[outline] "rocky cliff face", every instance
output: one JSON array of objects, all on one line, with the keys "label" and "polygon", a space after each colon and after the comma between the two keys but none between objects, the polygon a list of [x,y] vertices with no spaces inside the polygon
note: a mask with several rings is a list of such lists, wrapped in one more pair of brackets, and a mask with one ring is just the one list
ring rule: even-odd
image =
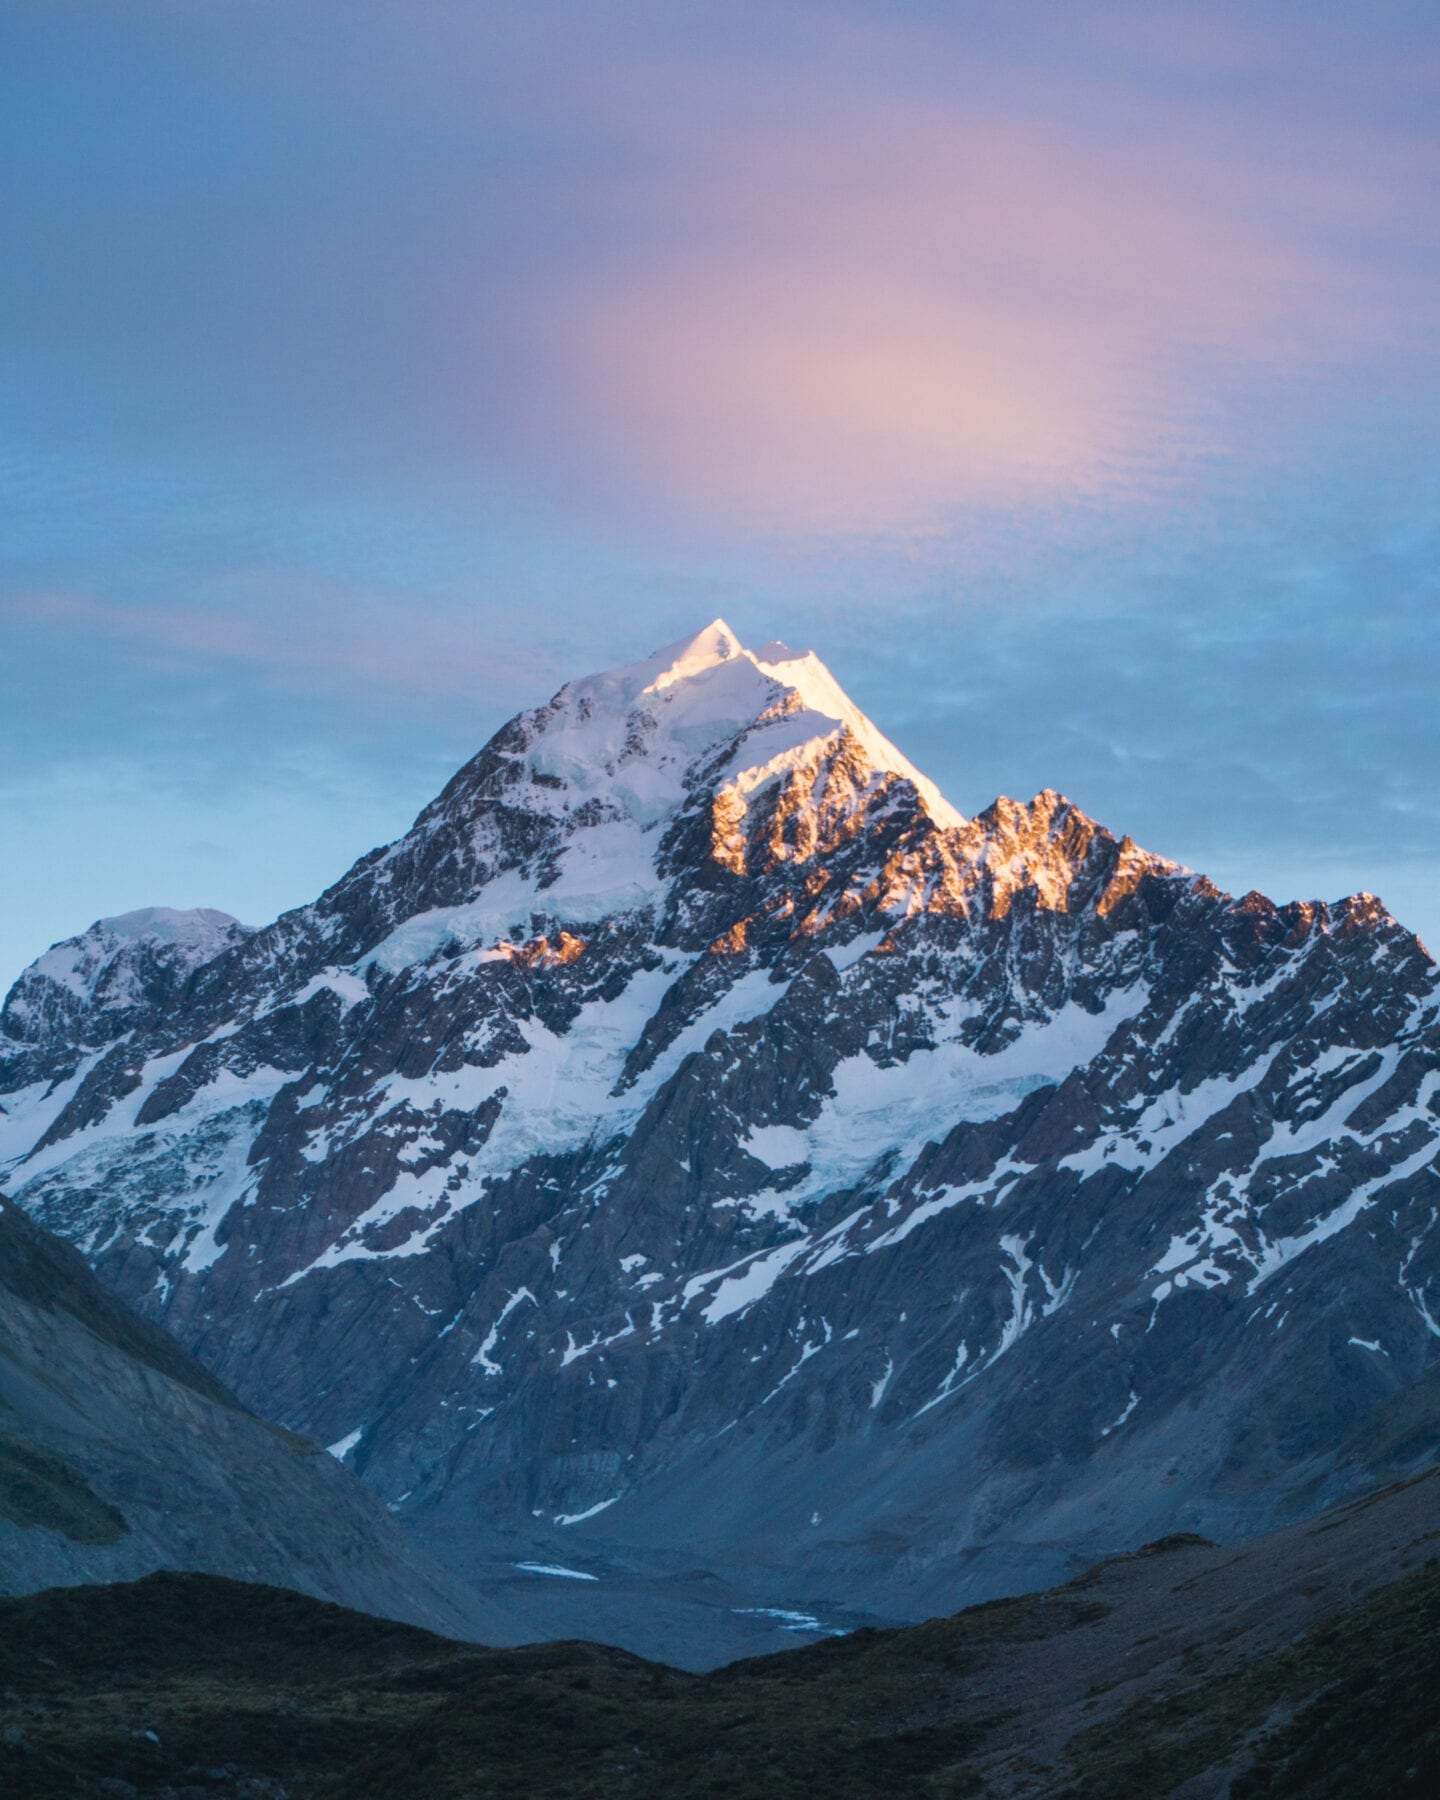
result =
[{"label": "rocky cliff face", "polygon": [[1318,1506],[1432,1455],[1440,1310],[1440,989],[1429,953],[1371,897],[1278,907],[1255,893],[1240,899],[1106,831],[1053,791],[962,819],[853,706],[814,657],[745,649],[719,624],[641,665],[575,683],[502,730],[395,844],[367,856],[315,903],[218,949],[113,1034],[33,1028],[35,971],[7,1002],[0,1048],[7,1176],[19,1200],[254,1403],[327,1443],[438,1543],[535,1545],[618,1567],[669,1554],[760,1571],[780,1598],[836,1595],[900,1616],[1051,1578],[1083,1558],[1179,1527],[1224,1535]]}]

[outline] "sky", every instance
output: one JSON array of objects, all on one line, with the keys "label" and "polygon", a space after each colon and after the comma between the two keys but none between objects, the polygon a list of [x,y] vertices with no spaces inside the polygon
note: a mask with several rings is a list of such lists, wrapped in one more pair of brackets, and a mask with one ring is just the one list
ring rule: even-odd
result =
[{"label": "sky", "polygon": [[364,851],[396,835],[502,721],[576,675],[631,660],[724,614],[744,640],[815,648],[858,702],[963,811],[1057,786],[1101,821],[1241,892],[1326,899],[1365,888],[1440,947],[1440,12],[1430,0],[1074,4],[731,0],[724,4],[450,0],[4,0],[0,42],[0,986],[46,946],[101,916],[149,904],[218,906],[256,924],[315,895]]}]

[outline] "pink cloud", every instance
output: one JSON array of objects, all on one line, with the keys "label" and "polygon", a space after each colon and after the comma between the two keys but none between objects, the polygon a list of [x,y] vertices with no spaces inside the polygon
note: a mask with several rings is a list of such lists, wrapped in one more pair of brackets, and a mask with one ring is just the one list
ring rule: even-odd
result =
[{"label": "pink cloud", "polygon": [[75,362],[77,391],[113,384],[144,429],[271,444],[345,483],[375,470],[488,497],[500,514],[517,495],[609,528],[644,525],[740,520],[794,530],[898,520],[923,530],[967,507],[1077,496],[1108,506],[1174,492],[1198,468],[1295,466],[1294,448],[1323,444],[1335,468],[1365,431],[1427,430],[1436,399],[1437,236],[1434,51],[1388,9],[1309,9],[1115,0],[1097,8],[1002,0],[886,11],[851,0],[698,8],[645,0],[610,9],[552,0],[526,5],[261,0],[219,11],[157,0],[143,7],[162,64],[174,37],[234,115],[216,143],[267,144],[211,183],[182,156],[157,190],[147,160],[102,158],[99,182],[62,181],[36,213],[64,220],[12,257],[42,329]]},{"label": "pink cloud", "polygon": [[1434,148],[1344,131],[1322,119],[1285,122],[1117,93],[1030,80],[1022,107],[998,76],[991,102],[947,100],[889,44],[859,79],[821,71],[803,81],[746,75],[743,112],[729,113],[724,79],[684,64],[657,71],[610,122],[635,153],[619,175],[594,177],[580,197],[614,248],[592,247],[579,266],[547,270],[518,294],[509,322],[523,383],[517,421],[526,440],[599,485],[658,492],[723,513],[812,524],[861,523],[1048,491],[1119,499],[1164,488],[1194,457],[1224,458],[1244,445],[1252,389],[1299,398],[1340,370],[1417,351],[1436,299],[1434,278],[1406,262],[1417,233],[1434,249],[1425,196],[1438,170]]}]

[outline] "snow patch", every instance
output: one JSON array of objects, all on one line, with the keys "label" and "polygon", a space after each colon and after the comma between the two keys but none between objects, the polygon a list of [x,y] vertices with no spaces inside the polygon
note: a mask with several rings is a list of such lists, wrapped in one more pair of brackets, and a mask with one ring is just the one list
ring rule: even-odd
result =
[{"label": "snow patch", "polygon": [[[712,1298],[702,1311],[706,1322],[712,1325],[741,1311],[765,1295],[789,1266],[808,1246],[808,1240],[801,1238],[746,1260],[742,1272],[733,1276],[724,1271]],[[702,1276],[687,1284],[686,1294],[702,1289],[714,1277]]]},{"label": "snow patch", "polygon": [[535,1299],[528,1287],[522,1286],[510,1294],[471,1361],[472,1365],[479,1366],[486,1375],[499,1375],[503,1373],[502,1365],[492,1359],[490,1353],[496,1346],[500,1332],[505,1322],[518,1306],[527,1301],[536,1305]]},{"label": "snow patch", "polygon": [[557,1526],[566,1527],[572,1526],[594,1517],[615,1504],[621,1496],[616,1495],[601,1501],[580,1513],[556,1515],[554,1522]]},{"label": "snow patch", "polygon": [[1119,1415],[1110,1425],[1103,1428],[1101,1433],[1102,1437],[1107,1437],[1124,1425],[1139,1404],[1139,1394],[1132,1389],[1129,1393],[1127,1403]]}]

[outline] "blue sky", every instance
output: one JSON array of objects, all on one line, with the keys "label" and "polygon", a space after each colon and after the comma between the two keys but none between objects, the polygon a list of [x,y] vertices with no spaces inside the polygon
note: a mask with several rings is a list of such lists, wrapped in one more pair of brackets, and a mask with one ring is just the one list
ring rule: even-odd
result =
[{"label": "blue sky", "polygon": [[1307,897],[1371,888],[1433,943],[1440,939],[1440,454],[1440,182],[1440,16],[1430,4],[1325,5],[487,5],[474,0],[10,1],[0,14],[0,732],[0,978],[98,915],[149,903],[218,905],[256,923],[313,894],[369,846],[395,834],[500,721],[573,675],[636,656],[723,613],[743,636],[809,645],[963,810],[1057,785],[1106,823],[1241,890]]}]

